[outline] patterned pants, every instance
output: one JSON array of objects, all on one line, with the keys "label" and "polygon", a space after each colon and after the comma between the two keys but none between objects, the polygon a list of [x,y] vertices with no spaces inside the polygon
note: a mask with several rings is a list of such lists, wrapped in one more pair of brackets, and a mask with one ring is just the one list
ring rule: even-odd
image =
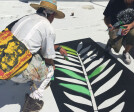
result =
[{"label": "patterned pants", "polygon": [[43,93],[46,87],[49,83],[51,80],[52,75],[53,77],[54,71],[53,66],[46,66],[44,59],[43,61],[39,54],[37,54],[33,56],[31,61],[28,66],[26,70],[24,70],[21,74],[16,76],[11,79],[13,81],[19,83],[27,83],[27,82],[32,80],[37,86],[37,89],[30,94],[31,97],[35,99],[41,99],[43,97]]}]

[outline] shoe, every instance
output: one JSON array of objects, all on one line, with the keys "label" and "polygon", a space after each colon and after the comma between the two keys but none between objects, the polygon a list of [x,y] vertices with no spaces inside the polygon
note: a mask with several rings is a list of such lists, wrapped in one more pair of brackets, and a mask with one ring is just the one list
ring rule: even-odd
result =
[{"label": "shoe", "polygon": [[34,99],[29,96],[29,94],[26,94],[25,97],[26,99],[23,107],[22,112],[39,112],[39,111],[43,106],[44,102],[41,100]]},{"label": "shoe", "polygon": [[131,60],[130,55],[127,51],[126,53],[124,52],[123,51],[123,55],[122,55],[124,63],[129,64],[131,63]]}]

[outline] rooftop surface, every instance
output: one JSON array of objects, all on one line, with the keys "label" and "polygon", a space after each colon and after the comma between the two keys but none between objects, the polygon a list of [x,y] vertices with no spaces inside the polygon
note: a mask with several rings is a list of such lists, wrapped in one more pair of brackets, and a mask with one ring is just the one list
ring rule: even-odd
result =
[{"label": "rooftop surface", "polygon": [[[73,41],[77,41],[81,39],[86,39],[90,38],[98,45],[99,45],[103,50],[105,46],[109,37],[108,34],[106,25],[104,23],[103,17],[103,12],[108,2],[108,1],[81,2],[77,1],[76,2],[68,1],[58,1],[58,9],[64,12],[66,16],[64,19],[55,19],[53,23],[51,24],[54,26],[56,33],[56,44],[59,43],[63,43]],[[20,112],[21,107],[24,101],[24,94],[22,90],[25,90],[26,85],[24,84],[19,85],[15,85],[13,82],[7,81],[0,81],[0,91],[2,90],[4,91],[0,93],[0,112]],[[35,12],[36,11],[29,6],[30,2],[29,3],[25,3],[17,1],[0,1],[0,11],[1,9],[0,16],[0,29],[1,31],[11,22],[25,15],[27,15]],[[60,112],[59,107],[57,102],[53,96],[53,93],[51,87],[50,87],[45,91],[44,95],[45,94],[43,99],[45,103],[43,109],[39,112]],[[134,71],[134,62],[132,59],[132,63],[129,65],[124,64],[124,63],[121,58],[121,55],[124,49],[123,46],[118,54],[116,53],[112,50],[112,53],[110,53],[110,57],[111,56],[116,60],[117,58],[117,63],[120,63],[130,71],[131,71],[133,75]],[[79,108],[75,108],[77,112],[86,112],[82,110],[77,111],[78,109]],[[72,106],[66,104],[66,106],[71,108],[73,111]],[[71,16],[72,13],[74,13],[74,16]],[[83,99],[83,102],[88,101]],[[2,97],[5,93],[7,94],[3,97]],[[119,111],[112,111],[115,112],[121,112]],[[28,91],[27,87],[26,91]]]}]

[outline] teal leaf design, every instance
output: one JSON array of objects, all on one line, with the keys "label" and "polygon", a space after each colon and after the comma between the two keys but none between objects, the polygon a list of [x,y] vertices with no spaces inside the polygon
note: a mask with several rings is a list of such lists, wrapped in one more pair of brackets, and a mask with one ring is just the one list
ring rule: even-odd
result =
[{"label": "teal leaf design", "polygon": [[59,83],[59,85],[67,88],[76,92],[84,94],[90,96],[90,93],[88,89],[84,87],[79,85],[71,84]]},{"label": "teal leaf design", "polygon": [[78,79],[84,81],[85,81],[85,78],[84,78],[72,71],[66,69],[60,68],[56,68],[56,70],[58,70],[73,78]]},{"label": "teal leaf design", "polygon": [[111,72],[115,65],[114,63],[113,65],[106,70],[97,77],[91,84],[92,85],[96,83],[106,77],[109,73],[110,72]]},{"label": "teal leaf design", "polygon": [[77,53],[77,51],[67,46],[65,46],[61,45],[61,47],[68,51],[72,52]]},{"label": "teal leaf design", "polygon": [[103,64],[96,68],[91,74],[91,75],[88,76],[89,80],[90,79],[95,76],[101,73],[109,62],[111,60],[106,61],[104,64]]},{"label": "teal leaf design", "polygon": [[60,64],[55,64],[56,67],[64,68],[69,70],[74,71],[80,73],[84,73],[82,71],[76,68],[69,66],[65,66],[64,64],[64,66]]},{"label": "teal leaf design", "polygon": [[67,51],[67,54],[71,54],[77,56],[77,54],[73,52]]},{"label": "teal leaf design", "polygon": [[90,79],[95,76],[99,74],[105,67],[104,66],[100,66],[96,68],[91,75],[88,76],[89,80]]},{"label": "teal leaf design", "polygon": [[67,53],[70,54],[77,56],[77,51],[69,47],[65,46],[62,45],[61,47],[65,49],[66,51],[67,49]]}]

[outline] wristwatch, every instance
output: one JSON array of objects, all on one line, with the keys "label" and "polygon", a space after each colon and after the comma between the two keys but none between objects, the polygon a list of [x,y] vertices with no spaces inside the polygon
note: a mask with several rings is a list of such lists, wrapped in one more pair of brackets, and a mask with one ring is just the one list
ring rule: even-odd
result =
[{"label": "wristwatch", "polygon": [[56,50],[59,52],[62,47],[59,46],[59,48],[58,46]]}]

